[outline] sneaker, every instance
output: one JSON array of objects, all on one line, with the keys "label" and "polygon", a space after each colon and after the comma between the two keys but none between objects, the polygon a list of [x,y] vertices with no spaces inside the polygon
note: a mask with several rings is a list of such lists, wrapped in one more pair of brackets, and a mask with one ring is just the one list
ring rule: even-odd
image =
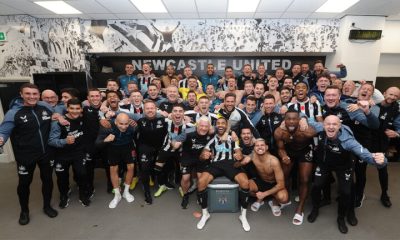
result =
[{"label": "sneaker", "polygon": [[58,212],[50,206],[46,207],[43,210],[46,215],[51,218],[53,218],[57,216],[58,214]]},{"label": "sneaker", "polygon": [[390,200],[390,197],[386,194],[383,195],[382,194],[380,199],[383,206],[389,208],[393,205],[392,204]]},{"label": "sneaker", "polygon": [[62,210],[63,209],[69,206],[69,201],[70,201],[69,197],[65,196],[66,197],[61,197],[60,200],[59,206]]},{"label": "sneaker", "polygon": [[18,221],[20,225],[26,225],[30,222],[29,213],[30,212],[21,212],[20,214],[19,221]]},{"label": "sneaker", "polygon": [[152,198],[150,192],[145,192],[145,203],[149,205],[153,204],[152,203]]},{"label": "sneaker", "polygon": [[153,187],[155,184],[152,177],[150,177],[149,184],[149,186]]},{"label": "sneaker", "polygon": [[187,206],[189,202],[189,195],[185,194],[182,199],[181,205],[182,209],[187,209]]},{"label": "sneaker", "polygon": [[168,190],[168,187],[165,185],[161,185],[158,189],[154,194],[154,197],[158,197],[161,196],[162,193]]},{"label": "sneaker", "polygon": [[109,208],[112,209],[116,208],[116,207],[121,200],[122,199],[121,195],[115,195],[113,199],[109,204]]},{"label": "sneaker", "polygon": [[89,206],[91,202],[89,198],[82,198],[78,200],[80,201],[78,202],[80,202],[82,206],[87,207]]},{"label": "sneaker", "polygon": [[203,229],[206,223],[209,219],[211,217],[209,213],[207,212],[208,213],[203,213],[201,218],[197,225],[197,229],[201,230],[202,229]]},{"label": "sneaker", "polygon": [[139,177],[135,177],[132,179],[132,183],[130,185],[129,189],[131,190],[135,189],[135,188],[137,184],[139,179],[137,178]]},{"label": "sneaker", "polygon": [[183,197],[184,197],[184,193],[182,187],[180,187],[178,188],[180,196]]},{"label": "sneaker", "polygon": [[365,194],[363,194],[361,198],[356,197],[355,203],[355,207],[357,208],[361,208],[363,204],[363,202],[365,199]]},{"label": "sneaker", "polygon": [[168,182],[164,185],[169,189],[167,190],[175,189],[175,185],[169,182]]},{"label": "sneaker", "polygon": [[312,223],[315,222],[315,221],[317,218],[319,214],[319,210],[315,208],[313,208],[311,212],[308,216],[307,218],[308,222]]},{"label": "sneaker", "polygon": [[134,196],[128,192],[124,192],[122,196],[125,200],[126,199],[127,202],[130,203],[134,201]]}]

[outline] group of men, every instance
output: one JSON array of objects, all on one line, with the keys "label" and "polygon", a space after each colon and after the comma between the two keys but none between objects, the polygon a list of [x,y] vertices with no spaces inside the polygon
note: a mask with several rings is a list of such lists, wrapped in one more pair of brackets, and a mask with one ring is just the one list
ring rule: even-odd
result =
[{"label": "group of men", "polygon": [[[40,169],[43,198],[43,211],[50,217],[57,217],[57,212],[50,204],[53,187],[52,177],[53,169],[56,173],[60,199],[59,204],[60,209],[68,207],[71,193],[69,172],[72,165],[73,178],[78,186],[79,200],[83,206],[89,206],[95,192],[94,183],[95,159],[102,159],[107,173],[108,191],[114,193],[108,208],[116,208],[123,197],[129,204],[135,199],[131,192],[139,180],[143,187],[145,203],[151,204],[167,190],[179,187],[182,208],[186,209],[189,203],[189,196],[197,189],[197,200],[202,209],[202,215],[197,225],[197,229],[203,229],[209,219],[207,186],[216,178],[224,176],[239,184],[240,221],[245,231],[250,231],[250,225],[247,219],[248,204],[256,213],[266,200],[274,216],[280,216],[282,209],[291,204],[292,199],[298,202],[292,222],[295,226],[303,223],[305,203],[311,188],[312,208],[306,220],[313,222],[317,219],[320,207],[331,204],[331,184],[336,180],[331,173],[335,172],[338,189],[338,214],[337,221],[340,232],[347,233],[346,219],[349,224],[355,226],[358,222],[353,208],[362,206],[366,181],[366,167],[369,163],[377,166],[382,190],[381,201],[385,207],[389,207],[387,162],[384,154],[390,141],[400,137],[400,126],[399,87],[390,87],[382,95],[369,83],[363,83],[357,90],[353,81],[343,81],[338,77],[345,77],[347,73],[345,65],[338,65],[340,72],[333,73],[324,68],[321,61],[317,61],[312,72],[307,64],[294,63],[289,74],[285,75],[284,69],[278,68],[273,75],[267,75],[265,66],[259,65],[255,74],[249,65],[243,65],[243,74],[236,78],[231,67],[227,67],[223,77],[217,75],[212,64],[208,65],[206,74],[199,77],[194,76],[191,67],[184,68],[183,76],[177,76],[172,65],[168,66],[166,74],[159,78],[153,75],[150,64],[144,62],[140,74],[136,75],[132,64],[125,64],[126,73],[117,79],[108,79],[105,93],[93,88],[88,90],[87,99],[81,103],[76,89],[61,89],[61,102],[54,91],[47,89],[40,94],[38,86],[25,83],[20,90],[20,97],[15,100],[0,126],[0,147],[12,136],[19,179],[18,192],[21,209],[19,224],[24,225],[29,223],[29,189],[36,164]],[[155,181],[158,187],[152,195],[151,188]]]}]

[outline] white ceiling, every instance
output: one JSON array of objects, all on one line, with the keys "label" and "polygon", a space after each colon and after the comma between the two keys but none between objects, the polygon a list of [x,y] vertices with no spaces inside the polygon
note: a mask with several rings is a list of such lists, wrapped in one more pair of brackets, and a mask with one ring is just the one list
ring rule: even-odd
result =
[{"label": "white ceiling", "polygon": [[33,3],[35,0],[0,0],[0,15],[4,15],[27,14],[39,18],[78,17],[84,19],[187,19],[210,18],[339,18],[348,15],[379,15],[388,16],[390,20],[400,20],[400,0],[361,0],[353,6],[342,13],[314,13],[318,8],[328,0],[261,0],[255,13],[227,13],[228,0],[162,0],[168,10],[168,13],[159,14],[151,13],[140,13],[129,0],[66,0],[66,2],[82,12],[84,14],[76,15],[58,15]]}]

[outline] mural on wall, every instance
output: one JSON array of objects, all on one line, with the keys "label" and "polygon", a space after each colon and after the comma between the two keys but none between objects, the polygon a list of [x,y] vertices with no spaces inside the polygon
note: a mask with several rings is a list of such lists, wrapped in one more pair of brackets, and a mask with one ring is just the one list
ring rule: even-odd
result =
[{"label": "mural on wall", "polygon": [[84,25],[83,38],[90,46],[89,52],[217,52],[334,52],[337,46],[336,41],[338,36],[339,20],[331,19],[232,19],[228,20],[191,20],[177,21],[159,20],[155,21],[131,20],[87,21]]},{"label": "mural on wall", "polygon": [[79,43],[81,40],[81,27],[80,20],[76,19],[38,19],[24,15],[0,17],[0,29],[6,33],[7,38],[7,42],[0,43],[0,77],[22,77],[30,76],[34,73],[39,73],[51,71],[82,71],[84,68],[83,55]]},{"label": "mural on wall", "polygon": [[180,21],[164,20],[149,21],[143,20],[91,20],[69,19],[38,19],[24,15],[0,17],[0,31],[6,32],[8,42],[0,42],[0,77],[9,77],[30,76],[34,73],[38,73],[58,71],[88,71],[88,63],[85,59],[85,53],[124,52],[240,52],[335,52],[340,20],[332,19],[239,19],[217,20],[184,20]]}]

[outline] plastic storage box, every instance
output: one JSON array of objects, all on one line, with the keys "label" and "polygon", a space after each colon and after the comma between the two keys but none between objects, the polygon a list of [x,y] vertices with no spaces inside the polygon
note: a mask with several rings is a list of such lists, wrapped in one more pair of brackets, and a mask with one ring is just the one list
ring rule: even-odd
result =
[{"label": "plastic storage box", "polygon": [[211,182],[208,186],[208,208],[209,212],[239,212],[239,202],[238,191],[239,185],[236,183],[231,181],[225,177],[218,177]]}]

